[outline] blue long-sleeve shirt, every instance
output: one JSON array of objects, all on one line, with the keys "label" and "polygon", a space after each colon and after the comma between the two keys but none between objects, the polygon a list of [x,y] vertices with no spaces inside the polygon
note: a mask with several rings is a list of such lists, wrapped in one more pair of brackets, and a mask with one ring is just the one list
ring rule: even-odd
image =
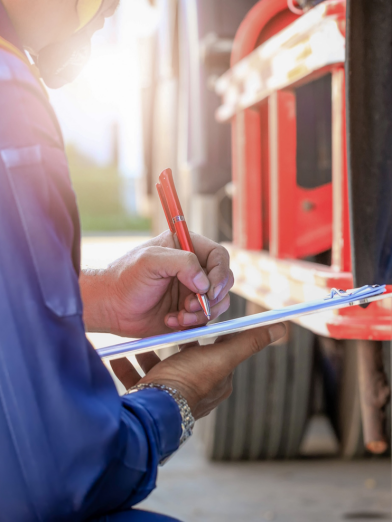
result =
[{"label": "blue long-sleeve shirt", "polygon": [[[43,90],[27,64],[11,53],[0,49],[0,522],[80,521],[130,507],[145,498],[154,488],[158,462],[178,448],[181,429],[181,420],[177,405],[169,395],[157,390],[146,390],[120,398],[109,374],[85,336],[78,279],[80,260],[80,239],[78,214],[58,123]],[[19,44],[0,1],[0,29],[15,46]]]}]

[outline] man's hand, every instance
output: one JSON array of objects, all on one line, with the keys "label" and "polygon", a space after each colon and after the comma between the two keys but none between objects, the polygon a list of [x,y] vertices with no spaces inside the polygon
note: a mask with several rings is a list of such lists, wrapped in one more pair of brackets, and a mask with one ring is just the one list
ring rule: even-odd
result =
[{"label": "man's hand", "polygon": [[284,336],[285,332],[285,324],[276,324],[271,326],[254,329],[238,334],[221,338],[214,344],[204,346],[194,345],[185,346],[180,352],[162,361],[153,352],[137,356],[138,361],[146,375],[142,379],[127,359],[112,360],[111,365],[114,372],[127,389],[139,383],[147,383],[162,384],[177,389],[187,401],[195,419],[208,415],[217,405],[231,394],[233,370],[243,361],[260,351],[268,345]]},{"label": "man's hand", "polygon": [[196,254],[177,249],[173,235],[168,231],[136,248],[112,264],[106,270],[88,270],[83,273],[80,280],[81,289],[84,305],[84,320],[88,331],[108,332],[123,336],[139,338],[206,324],[207,320],[202,311],[195,294],[206,292],[210,300],[212,319],[217,317],[228,309],[230,301],[228,293],[234,282],[233,275],[229,267],[229,256],[226,249],[210,240],[196,234],[191,234]]}]

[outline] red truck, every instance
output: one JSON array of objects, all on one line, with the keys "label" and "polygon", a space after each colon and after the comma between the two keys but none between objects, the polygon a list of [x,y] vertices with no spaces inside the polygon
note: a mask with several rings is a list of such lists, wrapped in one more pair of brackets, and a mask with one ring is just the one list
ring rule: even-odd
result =
[{"label": "red truck", "polygon": [[[151,149],[159,150],[164,144],[178,162],[174,169],[183,199],[197,201],[198,208],[187,208],[191,227],[225,241],[230,252],[235,279],[230,317],[293,304],[326,295],[331,288],[347,289],[365,284],[392,283],[392,96],[392,53],[388,51],[392,36],[392,8],[382,0],[324,0],[262,0],[258,2],[228,2],[226,15],[222,2],[185,0],[163,6],[176,20],[173,31],[174,80],[179,99],[172,95],[172,111],[178,115],[178,127],[164,143],[160,138],[163,104],[156,98]],[[330,420],[344,457],[362,456],[367,452],[382,454],[387,450],[390,430],[389,388],[386,373],[390,375],[390,341],[392,337],[392,304],[388,299],[363,308],[357,307],[302,318],[289,325],[287,338],[278,346],[271,346],[236,371],[233,395],[206,420],[202,430],[208,456],[215,459],[291,458],[298,456],[306,425],[313,414],[323,412]],[[204,27],[212,9],[222,17],[231,15],[231,29],[238,24],[235,35]],[[206,224],[196,222],[201,208],[207,209],[213,218]],[[160,95],[168,80],[158,74],[154,92]],[[165,157],[156,155],[151,172],[161,171]]]}]

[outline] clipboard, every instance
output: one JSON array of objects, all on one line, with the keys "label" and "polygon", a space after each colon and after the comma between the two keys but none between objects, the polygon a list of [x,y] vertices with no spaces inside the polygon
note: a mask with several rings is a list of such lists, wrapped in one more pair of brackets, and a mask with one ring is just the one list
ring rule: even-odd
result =
[{"label": "clipboard", "polygon": [[318,312],[365,304],[391,297],[392,293],[386,291],[386,285],[368,285],[356,289],[344,291],[336,289],[332,289],[330,294],[323,299],[297,304],[280,309],[272,310],[227,321],[210,324],[202,327],[151,337],[98,349],[97,352],[102,359],[111,360],[147,352],[153,351],[202,340],[214,339],[219,336],[231,334],[258,327],[294,319],[304,315],[313,314]]}]

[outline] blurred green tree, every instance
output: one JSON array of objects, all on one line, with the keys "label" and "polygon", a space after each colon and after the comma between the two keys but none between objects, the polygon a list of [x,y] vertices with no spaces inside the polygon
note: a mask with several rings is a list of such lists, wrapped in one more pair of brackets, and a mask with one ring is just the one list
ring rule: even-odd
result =
[{"label": "blurred green tree", "polygon": [[150,219],[134,214],[129,214],[123,205],[121,194],[125,187],[124,181],[119,174],[116,165],[100,166],[82,154],[74,146],[67,146],[67,154],[71,178],[77,198],[81,222],[82,232],[114,232],[118,231],[125,232],[149,231],[151,227]]}]

